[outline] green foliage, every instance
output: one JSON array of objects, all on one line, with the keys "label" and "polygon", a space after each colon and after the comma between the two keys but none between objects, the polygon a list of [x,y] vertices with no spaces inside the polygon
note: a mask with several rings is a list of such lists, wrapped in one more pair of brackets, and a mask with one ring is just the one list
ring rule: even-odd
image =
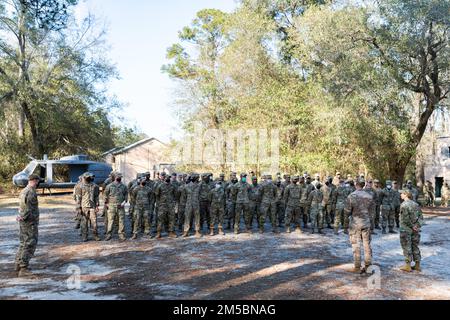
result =
[{"label": "green foliage", "polygon": [[201,121],[206,126],[217,128],[263,127],[280,129],[282,133],[281,146],[282,170],[291,172],[316,171],[326,174],[334,174],[335,169],[353,174],[361,172],[384,180],[389,178],[401,181],[427,126],[429,118],[437,108],[443,108],[449,92],[449,23],[450,1],[423,0],[417,1],[385,0],[370,4],[363,2],[353,4],[330,1],[265,0],[249,1],[243,0],[236,11],[227,15],[206,10],[199,13],[193,23],[180,32],[180,42],[169,49],[168,58],[172,63],[162,69],[178,80],[184,89],[179,96],[180,116],[188,132],[194,121]]}]

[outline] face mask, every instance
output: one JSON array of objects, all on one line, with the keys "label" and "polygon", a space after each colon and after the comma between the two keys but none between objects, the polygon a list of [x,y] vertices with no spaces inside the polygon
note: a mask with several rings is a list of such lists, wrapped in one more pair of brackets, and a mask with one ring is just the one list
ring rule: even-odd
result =
[{"label": "face mask", "polygon": [[121,183],[122,179],[121,178],[117,178],[116,181],[116,182]]},{"label": "face mask", "polygon": [[247,182],[247,179],[246,178],[242,178],[242,182],[245,183]]},{"label": "face mask", "polygon": [[348,188],[349,186],[350,188],[350,184],[345,184],[344,186]]},{"label": "face mask", "polygon": [[141,186],[146,186],[146,183],[144,181],[142,184],[141,182]]},{"label": "face mask", "polygon": [[387,189],[390,190],[392,189],[392,186],[387,186]]},{"label": "face mask", "polygon": [[220,184],[216,184],[216,188],[217,190],[221,188],[221,185]]}]

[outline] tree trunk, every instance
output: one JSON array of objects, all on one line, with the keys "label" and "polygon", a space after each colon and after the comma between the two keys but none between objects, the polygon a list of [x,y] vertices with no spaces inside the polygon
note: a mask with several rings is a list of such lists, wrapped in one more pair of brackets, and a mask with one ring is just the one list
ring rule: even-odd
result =
[{"label": "tree trunk", "polygon": [[22,110],[27,119],[29,124],[33,142],[33,148],[35,151],[35,156],[40,157],[45,153],[44,147],[41,141],[36,122],[27,103],[28,102],[22,101],[21,104]]}]

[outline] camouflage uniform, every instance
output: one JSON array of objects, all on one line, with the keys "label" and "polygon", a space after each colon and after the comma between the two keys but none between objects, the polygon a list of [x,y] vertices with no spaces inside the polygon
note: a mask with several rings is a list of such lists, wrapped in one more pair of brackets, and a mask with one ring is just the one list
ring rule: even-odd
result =
[{"label": "camouflage uniform", "polygon": [[[371,207],[370,215],[371,227],[371,231],[374,232],[375,226],[376,209],[376,205],[375,205]],[[377,193],[374,188],[368,187],[364,188],[363,190],[366,192],[371,195],[374,202],[374,204],[376,204],[378,200],[377,199]]]},{"label": "camouflage uniform", "polygon": [[232,193],[236,200],[235,214],[234,225],[234,229],[235,233],[238,233],[240,228],[241,213],[242,213],[247,230],[251,230],[251,220],[252,218],[250,214],[250,201],[249,197],[251,186],[246,182],[241,181],[232,186]]},{"label": "camouflage uniform", "polygon": [[261,209],[259,225],[260,232],[263,232],[266,219],[266,217],[268,214],[272,225],[273,231],[277,231],[278,230],[277,226],[276,207],[277,188],[271,180],[267,180],[262,184],[260,190],[261,198],[261,202],[260,211]]},{"label": "camouflage uniform", "polygon": [[[308,203],[306,215],[304,215],[304,223],[307,225],[308,222],[311,222],[311,208],[308,200]],[[306,193],[309,200],[309,196],[314,189],[315,191],[315,186],[312,184],[310,180],[307,180],[306,185],[306,189],[307,187]]]},{"label": "camouflage uniform", "polygon": [[260,193],[261,185],[256,183],[256,185],[252,183],[249,195],[250,205],[250,210],[251,220],[250,225],[253,226],[253,220],[256,219],[257,226],[259,226],[260,216],[260,208],[261,202]]},{"label": "camouflage uniform", "polygon": [[210,205],[209,196],[211,189],[211,185],[209,181],[209,177],[206,175],[204,175],[204,179],[200,182],[200,222],[201,228],[202,230],[204,225],[206,222],[207,227],[209,227],[211,222],[210,213]]},{"label": "camouflage uniform", "polygon": [[151,210],[151,200],[153,197],[154,192],[151,185],[139,185],[132,190],[132,195],[135,200],[133,232],[134,237],[138,235],[142,225],[144,225],[144,232],[147,236],[151,234],[151,228],[152,224],[151,219],[152,219]]},{"label": "camouflage uniform", "polygon": [[[402,203],[400,209],[400,240],[403,251],[405,258],[406,264],[411,263],[412,260],[420,263],[421,259],[421,254],[419,249],[420,237],[420,229],[423,225],[423,217],[422,212],[418,204],[408,198],[407,200]],[[418,232],[414,231],[414,227],[419,230]]]},{"label": "camouflage uniform", "polygon": [[38,203],[38,197],[35,188],[28,186],[20,193],[19,200],[19,216],[24,220],[19,222],[20,229],[19,234],[20,243],[15,259],[15,263],[18,268],[28,268],[30,260],[34,256],[38,241],[39,212]]},{"label": "camouflage uniform", "polygon": [[78,209],[81,209],[81,230],[83,241],[87,241],[88,237],[90,223],[92,230],[95,240],[101,240],[98,238],[97,217],[97,210],[99,206],[99,187],[95,184],[91,182],[83,182],[77,191],[77,205]]},{"label": "camouflage uniform", "polygon": [[219,233],[223,233],[224,213],[225,199],[226,201],[225,191],[224,187],[222,183],[217,183],[215,188],[211,189],[210,192],[209,197],[211,205],[210,210],[211,208],[211,212],[210,229],[213,236],[215,225],[217,222],[218,224]]},{"label": "camouflage uniform", "polygon": [[136,201],[133,194],[133,189],[138,186],[138,182],[142,176],[142,174],[137,174],[137,178],[134,180],[128,183],[127,188],[129,195],[129,202],[130,206],[129,208],[128,215],[131,220],[131,225],[134,226],[134,217],[135,217],[134,213]]},{"label": "camouflage uniform", "polygon": [[235,196],[232,192],[232,186],[239,181],[235,178],[232,178],[231,180],[226,183],[224,187],[226,195],[227,200],[226,207],[226,217],[228,221],[228,229],[234,228],[235,211],[236,207],[236,200]]},{"label": "camouflage uniform", "polygon": [[435,202],[435,194],[433,185],[428,181],[425,185],[424,190],[426,206],[433,206],[434,208]]},{"label": "camouflage uniform", "polygon": [[441,194],[442,192],[441,205],[443,207],[447,207],[449,206],[450,188],[448,184],[446,183],[445,183],[442,189]]},{"label": "camouflage uniform", "polygon": [[[79,190],[81,186],[83,177],[81,176],[80,175],[78,183],[75,186],[73,192],[73,197],[76,204],[77,204],[77,194],[79,194]],[[76,214],[75,219],[76,225],[75,229],[80,229],[81,227],[81,210],[80,210],[77,205],[76,210]]]},{"label": "camouflage uniform", "polygon": [[338,233],[339,229],[341,225],[346,233],[348,233],[349,223],[349,219],[348,215],[345,211],[345,206],[349,195],[351,190],[349,188],[342,184],[337,188],[336,193],[336,211],[334,229],[335,227],[335,233]]},{"label": "camouflage uniform", "polygon": [[331,181],[328,185],[326,184],[322,187],[321,191],[323,195],[323,200],[322,204],[324,217],[324,223],[326,223],[330,228],[333,221],[333,204],[335,196],[335,191],[333,187]]},{"label": "camouflage uniform", "polygon": [[184,224],[185,220],[186,200],[186,195],[187,197],[186,190],[187,184],[185,183],[181,183],[179,188],[178,191],[179,197],[178,216],[178,227],[180,231],[183,231]]},{"label": "camouflage uniform", "polygon": [[309,218],[308,214],[309,210],[308,197],[309,197],[310,189],[306,183],[302,182],[303,183],[300,183],[301,194],[300,205],[301,215],[305,229],[307,226]]},{"label": "camouflage uniform", "polygon": [[174,188],[175,192],[174,204],[175,224],[176,227],[179,223],[178,219],[179,215],[180,205],[180,186],[181,186],[180,182],[177,181],[177,177],[176,174],[173,174],[171,183]]},{"label": "camouflage uniform", "polygon": [[380,224],[381,210],[381,202],[383,190],[380,188],[376,186],[374,189],[376,193],[376,197],[375,216],[374,222],[376,230],[377,229],[380,229]]},{"label": "camouflage uniform", "polygon": [[128,191],[126,186],[122,183],[115,182],[108,185],[105,190],[105,203],[108,207],[108,218],[107,239],[111,238],[113,231],[114,220],[118,217],[119,223],[118,233],[121,240],[125,240],[125,209],[123,205],[128,201]]},{"label": "camouflage uniform", "polygon": [[165,224],[167,228],[169,233],[175,233],[175,217],[174,206],[176,194],[176,191],[173,185],[169,182],[161,182],[157,187],[155,191],[155,195],[158,203],[158,213],[157,232],[159,236]]},{"label": "camouflage uniform", "polygon": [[[108,210],[106,205],[104,203],[103,208],[102,215],[101,215],[104,219],[104,223],[105,229],[104,234],[108,233],[107,232],[108,226]],[[114,182],[115,178],[116,172],[112,172],[109,177],[104,183],[103,193],[103,195],[108,185]],[[117,228],[118,226],[118,217],[116,217],[116,219],[114,222],[114,227]]]},{"label": "camouflage uniform", "polygon": [[[393,189],[394,193],[394,199],[393,204],[394,208],[394,212],[396,227],[399,228],[400,226],[400,206],[402,201],[401,200],[401,195],[398,189],[399,188],[394,187]],[[393,183],[396,185],[396,182]]]},{"label": "camouflage uniform", "polygon": [[284,202],[286,205],[285,222],[287,230],[289,233],[291,228],[291,224],[295,224],[294,225],[296,229],[300,230],[300,222],[302,215],[301,207],[300,206],[300,202],[302,191],[301,186],[296,183],[297,179],[294,177],[294,183],[289,184],[284,191]]},{"label": "camouflage uniform", "polygon": [[200,185],[197,181],[197,183],[191,182],[185,187],[186,193],[186,204],[185,215],[184,234],[187,235],[191,227],[191,223],[192,217],[194,220],[196,233],[200,233],[200,205],[199,201]]},{"label": "camouflage uniform", "polygon": [[[386,187],[380,194],[382,222],[382,228],[384,234],[386,232],[386,228],[389,227],[390,234],[394,232],[393,230],[395,225],[395,210],[394,206],[395,204],[395,195],[394,190],[390,189]],[[389,181],[386,185],[391,186]]]},{"label": "camouflage uniform", "polygon": [[[314,189],[309,195],[308,200],[308,204],[310,208],[310,215],[312,232],[313,234],[317,228],[320,234],[321,233],[323,228],[323,209],[322,205],[323,201],[323,194],[320,189]],[[316,186],[320,186],[320,183],[317,183]]]},{"label": "camouflage uniform", "polygon": [[280,182],[279,181],[276,185],[277,189],[276,204],[276,215],[278,219],[279,227],[281,227],[284,225],[285,215],[285,205],[283,201],[283,188]]},{"label": "camouflage uniform", "polygon": [[411,193],[413,198],[412,200],[415,202],[419,204],[418,200],[419,194],[418,190],[412,186],[412,181],[408,181],[407,184],[407,191],[408,189]]},{"label": "camouflage uniform", "polygon": [[351,241],[354,259],[355,269],[361,269],[361,241],[363,244],[364,249],[365,267],[368,268],[372,263],[371,234],[371,222],[370,213],[374,204],[372,196],[361,189],[360,191],[356,191],[349,195],[346,202],[345,211],[350,218],[350,241]]}]

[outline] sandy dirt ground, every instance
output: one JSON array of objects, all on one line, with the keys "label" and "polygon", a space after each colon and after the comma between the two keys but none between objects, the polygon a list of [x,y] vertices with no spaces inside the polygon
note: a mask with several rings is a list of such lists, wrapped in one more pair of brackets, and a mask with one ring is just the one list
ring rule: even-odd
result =
[{"label": "sandy dirt ground", "polygon": [[[263,299],[395,299],[450,299],[450,210],[438,209],[426,210],[426,225],[423,229],[422,238],[423,272],[406,274],[397,269],[404,263],[398,235],[376,235],[373,240],[374,263],[378,266],[373,276],[357,275],[347,272],[352,266],[352,254],[348,237],[341,233],[338,237],[328,230],[326,235],[292,234],[246,234],[184,239],[169,239],[157,240],[146,238],[121,243],[115,238],[110,242],[95,242],[81,243],[79,233],[74,228],[73,202],[69,195],[40,197],[41,217],[39,244],[36,254],[30,265],[37,279],[18,279],[13,269],[15,253],[18,245],[17,199],[0,196],[0,299],[48,299],[52,300],[71,299],[81,300],[104,299]],[[103,235],[103,219],[99,218],[100,231]],[[129,236],[130,226],[127,218],[127,230]]]}]

